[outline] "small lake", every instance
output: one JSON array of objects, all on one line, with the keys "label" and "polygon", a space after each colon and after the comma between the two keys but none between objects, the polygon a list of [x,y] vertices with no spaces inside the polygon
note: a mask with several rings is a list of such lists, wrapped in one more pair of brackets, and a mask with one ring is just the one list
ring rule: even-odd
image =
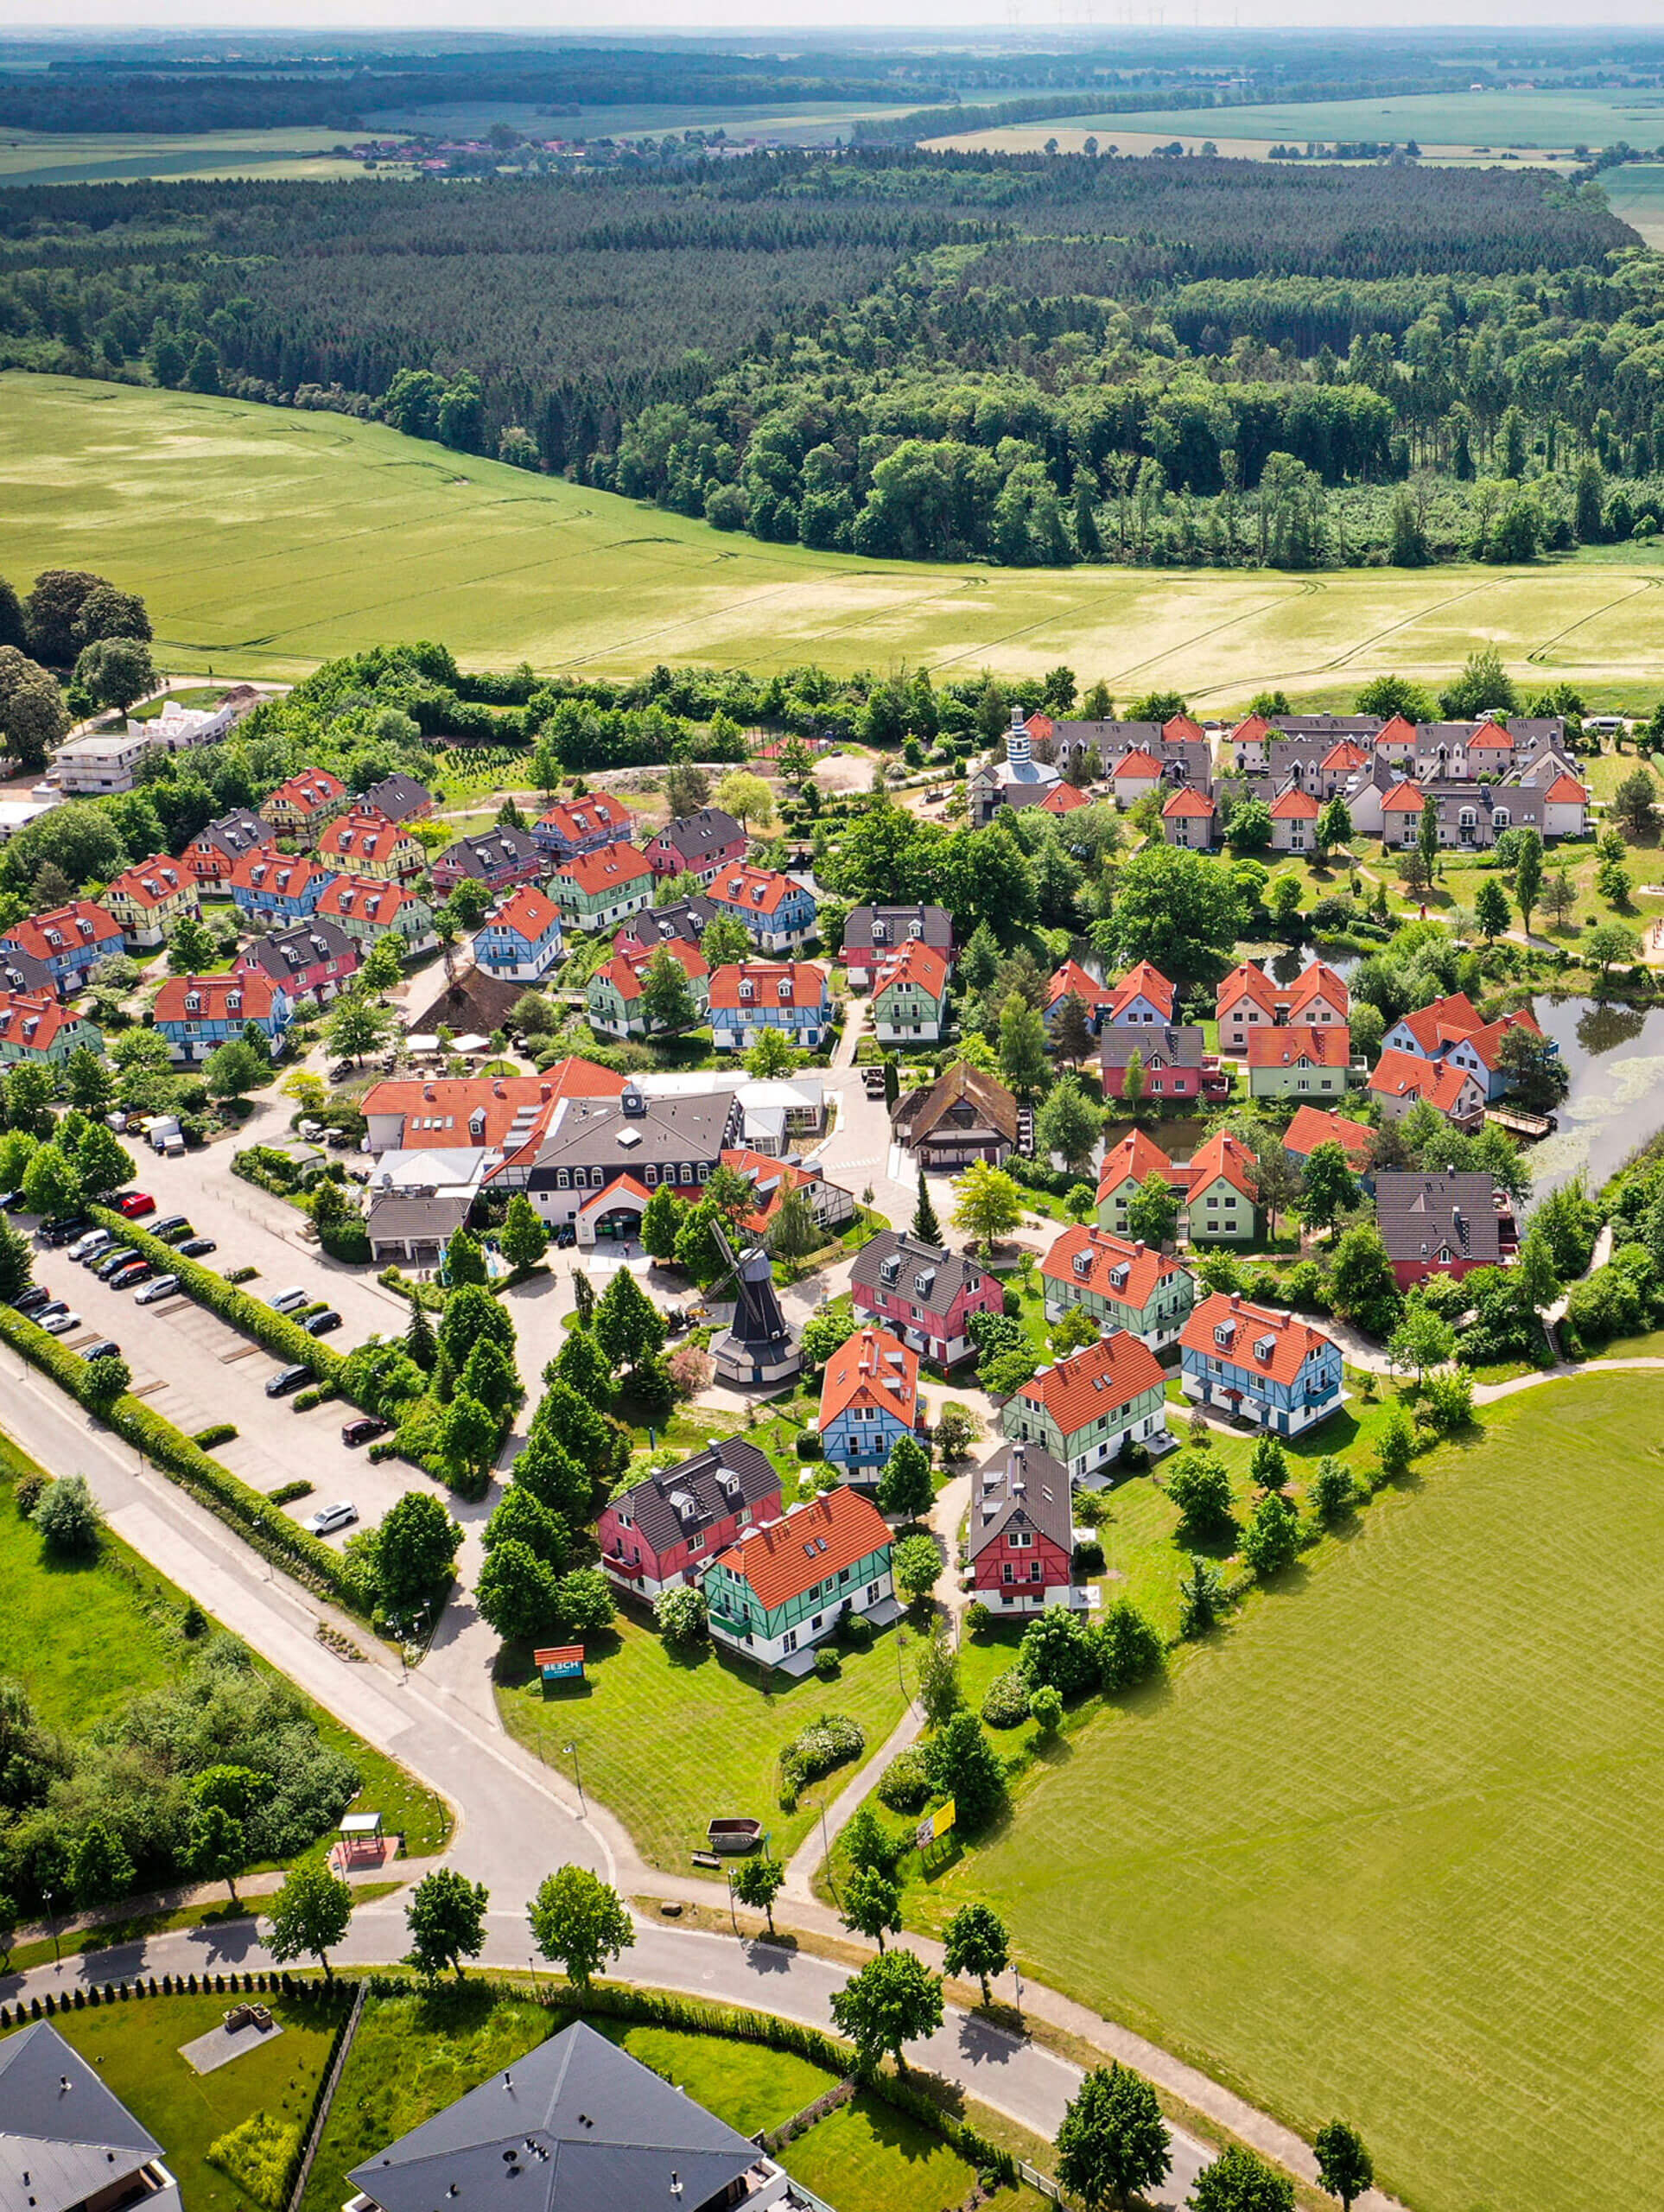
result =
[{"label": "small lake", "polygon": [[1556,1133],[1530,1149],[1534,1197],[1540,1198],[1582,1172],[1591,1194],[1648,1138],[1664,1126],[1664,1008],[1641,1010],[1574,997],[1538,996],[1530,1008],[1546,1034],[1555,1040],[1571,1078],[1571,1092],[1556,1111]]}]

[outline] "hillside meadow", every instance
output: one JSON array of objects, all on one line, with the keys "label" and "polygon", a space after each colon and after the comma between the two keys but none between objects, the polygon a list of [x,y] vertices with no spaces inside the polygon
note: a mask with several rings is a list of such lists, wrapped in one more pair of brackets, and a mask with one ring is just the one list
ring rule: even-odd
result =
[{"label": "hillside meadow", "polygon": [[1483,1428],[1418,1462],[1413,1481],[1375,1501],[1346,1543],[1292,1572],[1149,1694],[1092,1718],[1023,1778],[1006,1832],[955,1863],[911,1909],[934,1928],[966,1897],[984,1897],[1008,1916],[1026,1968],[1192,2061],[1308,2135],[1338,2113],[1362,2129],[1384,2185],[1419,2212],[1572,2212],[1642,2202],[1664,2144],[1664,1726],[1656,1688],[1664,1658],[1664,1374],[1608,1372],[1527,1390],[1482,1411]]},{"label": "hillside meadow", "polygon": [[835,671],[893,664],[1038,674],[1062,661],[1121,695],[1176,683],[1199,709],[1230,707],[1271,683],[1305,698],[1338,699],[1386,669],[1440,679],[1478,644],[1496,643],[1524,681],[1571,678],[1596,702],[1648,697],[1664,685],[1664,552],[1635,549],[1526,568],[1324,572],[1033,569],[873,562],[763,543],[611,495],[404,437],[384,425],[180,392],[10,372],[0,377],[0,508],[6,515],[4,572],[23,585],[45,566],[93,567],[147,597],[168,671],[295,677],[331,655],[399,638],[441,638],[468,664],[631,673],[660,660],[771,669],[813,659]]}]

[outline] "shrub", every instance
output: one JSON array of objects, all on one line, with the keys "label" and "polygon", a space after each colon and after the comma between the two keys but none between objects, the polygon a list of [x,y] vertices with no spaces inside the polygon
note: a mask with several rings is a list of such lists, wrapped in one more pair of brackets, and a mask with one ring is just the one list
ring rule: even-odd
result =
[{"label": "shrub", "polygon": [[689,1584],[663,1590],[655,1601],[654,1611],[657,1624],[666,1642],[690,1647],[705,1640],[708,1629],[708,1605],[702,1591]]},{"label": "shrub", "polygon": [[804,1461],[819,1461],[823,1456],[822,1440],[817,1430],[805,1429],[797,1436],[795,1447],[797,1458]]},{"label": "shrub", "polygon": [[1060,1693],[1051,1685],[1043,1685],[1033,1692],[1030,1699],[1030,1712],[1041,1738],[1049,1738],[1057,1732],[1061,1725],[1064,1704]]},{"label": "shrub", "polygon": [[13,1486],[13,1496],[17,1512],[26,1519],[32,1516],[38,1503],[49,1486],[51,1478],[41,1470],[30,1469],[16,1478]]},{"label": "shrub", "polygon": [[903,1814],[912,1814],[921,1810],[930,1795],[930,1786],[923,1754],[917,1747],[910,1747],[899,1753],[886,1770],[877,1786],[877,1796],[888,1809]]},{"label": "shrub", "polygon": [[979,1638],[987,1633],[992,1624],[994,1616],[987,1604],[980,1600],[972,1600],[966,1607],[963,1618],[964,1631],[973,1638]]},{"label": "shrub", "polygon": [[195,1433],[192,1440],[201,1449],[209,1450],[220,1444],[237,1440],[238,1430],[234,1423],[220,1422],[213,1424]]},{"label": "shrub", "polygon": [[[865,1746],[865,1733],[860,1724],[846,1715],[822,1713],[783,1747],[780,1758],[783,1808],[793,1809],[797,1792],[804,1783],[861,1755]],[[784,1803],[789,1794],[792,1804]]]},{"label": "shrub", "polygon": [[274,1505],[282,1506],[295,1503],[312,1494],[314,1485],[307,1478],[297,1478],[280,1486],[268,1495],[269,1502]]},{"label": "shrub", "polygon": [[871,1620],[861,1614],[852,1611],[840,1618],[837,1631],[840,1643],[851,1651],[864,1652],[872,1649],[875,1632]]},{"label": "shrub", "polygon": [[1096,1682],[1098,1669],[1090,1634],[1082,1618],[1068,1608],[1051,1606],[1032,1619],[1024,1632],[1017,1664],[1031,1691],[1044,1683],[1057,1688],[1064,1697],[1075,1694]]},{"label": "shrub", "polygon": [[1159,1634],[1130,1599],[1121,1599],[1108,1606],[1095,1636],[1101,1685],[1106,1693],[1113,1693],[1148,1678],[1160,1669],[1165,1653]]},{"label": "shrub", "polygon": [[238,2191],[266,2212],[284,2212],[295,2165],[301,2152],[302,2132],[301,2120],[283,2121],[262,2108],[213,2142],[206,2153],[207,2160],[231,2177]]},{"label": "shrub", "polygon": [[990,1727],[1007,1728],[1016,1726],[1027,1718],[1031,1707],[1028,1683],[1019,1668],[1010,1669],[995,1678],[986,1694],[981,1711],[982,1720]]},{"label": "shrub", "polygon": [[65,1556],[86,1556],[97,1548],[102,1520],[84,1477],[78,1473],[64,1476],[48,1484],[37,1503],[31,1518],[49,1549]]},{"label": "shrub", "polygon": [[814,1669],[817,1678],[822,1681],[835,1681],[840,1675],[842,1662],[836,1651],[823,1645],[815,1652]]}]

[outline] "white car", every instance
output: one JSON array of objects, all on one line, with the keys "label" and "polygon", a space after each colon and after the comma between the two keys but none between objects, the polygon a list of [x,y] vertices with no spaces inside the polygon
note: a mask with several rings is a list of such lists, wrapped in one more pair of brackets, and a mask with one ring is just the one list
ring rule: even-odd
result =
[{"label": "white car", "polygon": [[54,1336],[61,1336],[80,1325],[81,1316],[64,1307],[57,1311],[45,1310],[37,1319],[37,1325],[46,1332]]},{"label": "white car", "polygon": [[320,1537],[355,1522],[359,1518],[358,1509],[349,1502],[341,1501],[320,1509],[301,1524],[308,1532]]},{"label": "white car", "polygon": [[68,1249],[67,1257],[78,1262],[85,1262],[110,1247],[113,1240],[111,1231],[104,1228],[98,1228],[79,1237]]},{"label": "white car", "polygon": [[267,1302],[272,1311],[281,1313],[287,1313],[308,1302],[309,1294],[302,1287],[289,1287],[271,1296]]},{"label": "white car", "polygon": [[135,1296],[135,1303],[147,1306],[175,1293],[179,1287],[179,1279],[176,1274],[164,1274],[140,1287]]}]

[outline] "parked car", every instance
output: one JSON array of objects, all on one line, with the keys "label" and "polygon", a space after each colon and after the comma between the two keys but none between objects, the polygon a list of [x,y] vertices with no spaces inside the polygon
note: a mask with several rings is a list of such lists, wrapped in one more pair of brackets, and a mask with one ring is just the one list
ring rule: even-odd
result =
[{"label": "parked car", "polygon": [[13,1309],[24,1314],[36,1313],[43,1308],[55,1302],[49,1289],[42,1285],[33,1285],[27,1288],[11,1301]]},{"label": "parked car", "polygon": [[287,1314],[308,1301],[308,1293],[302,1287],[289,1287],[272,1295],[266,1302],[273,1312]]},{"label": "parked car", "polygon": [[62,1307],[56,1310],[48,1309],[38,1317],[38,1325],[53,1336],[60,1336],[80,1325],[82,1317],[66,1307]]},{"label": "parked car", "polygon": [[21,1189],[15,1189],[0,1195],[0,1209],[8,1213],[16,1213],[24,1208],[24,1194]]},{"label": "parked car", "polygon": [[141,1305],[150,1305],[179,1290],[179,1277],[173,1274],[163,1274],[147,1283],[137,1291],[135,1302]]},{"label": "parked car", "polygon": [[335,1309],[327,1309],[306,1321],[303,1325],[309,1334],[318,1338],[333,1332],[341,1327],[343,1317]]},{"label": "parked car", "polygon": [[555,1230],[554,1242],[557,1249],[564,1249],[576,1245],[576,1233],[575,1226],[570,1223],[559,1225]]},{"label": "parked car", "polygon": [[141,1257],[116,1270],[109,1279],[111,1287],[117,1291],[125,1291],[153,1279],[155,1271],[150,1262]]},{"label": "parked car", "polygon": [[79,1356],[86,1361],[105,1357],[120,1357],[121,1349],[117,1341],[107,1337],[96,1339],[92,1343],[79,1349]]},{"label": "parked car", "polygon": [[139,1255],[134,1248],[119,1246],[95,1258],[91,1263],[92,1272],[100,1279],[107,1281],[120,1268],[137,1260]]},{"label": "parked car", "polygon": [[114,1241],[111,1230],[98,1227],[78,1238],[69,1247],[67,1255],[72,1261],[84,1264],[110,1248]]},{"label": "parked car", "polygon": [[321,1536],[357,1522],[359,1517],[356,1507],[349,1502],[340,1501],[318,1510],[301,1524],[309,1533]]},{"label": "parked car", "polygon": [[284,1367],[270,1377],[265,1386],[267,1397],[276,1398],[288,1395],[307,1385],[312,1379],[311,1369],[303,1364],[292,1364]]},{"label": "parked car", "polygon": [[348,1446],[356,1446],[371,1441],[388,1433],[392,1424],[384,1418],[365,1415],[356,1418],[344,1424],[341,1432],[343,1444]]},{"label": "parked car", "polygon": [[63,1247],[85,1232],[91,1227],[86,1214],[79,1213],[50,1218],[41,1223],[37,1233],[41,1242],[51,1248]]},{"label": "parked car", "polygon": [[175,1249],[181,1255],[192,1258],[200,1258],[217,1250],[216,1240],[204,1236],[193,1236],[179,1243]]},{"label": "parked car", "polygon": [[156,1211],[156,1201],[150,1194],[137,1191],[131,1191],[120,1195],[115,1201],[117,1210],[128,1218],[137,1218]]},{"label": "parked car", "polygon": [[149,1233],[165,1241],[172,1241],[175,1236],[191,1233],[191,1225],[187,1216],[176,1213],[162,1217],[149,1224]]}]

